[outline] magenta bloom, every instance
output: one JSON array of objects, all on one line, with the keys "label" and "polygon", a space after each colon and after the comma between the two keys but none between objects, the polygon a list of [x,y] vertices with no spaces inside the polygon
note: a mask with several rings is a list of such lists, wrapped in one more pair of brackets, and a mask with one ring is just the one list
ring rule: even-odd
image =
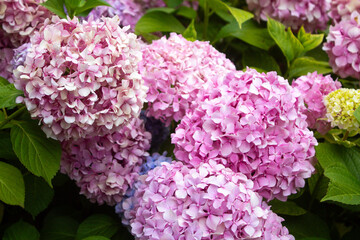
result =
[{"label": "magenta bloom", "polygon": [[358,0],[331,0],[331,6],[330,11],[328,14],[330,18],[332,18],[335,23],[339,22],[343,19],[349,19],[351,15],[352,12],[356,11],[360,11],[360,1]]},{"label": "magenta bloom", "polygon": [[360,24],[359,20],[360,14],[357,12],[353,12],[350,19],[345,19],[338,23],[334,26],[330,26],[330,30],[327,37],[327,41],[324,45],[323,48],[327,53],[329,57],[329,62],[334,72],[343,78],[349,77],[349,76],[360,80],[360,59],[359,55],[360,41]]},{"label": "magenta bloom", "polygon": [[314,146],[318,144],[311,131],[307,129],[306,117],[303,113],[305,109],[300,92],[290,86],[287,81],[273,72],[260,74],[255,69],[247,69],[246,72],[239,71],[230,73],[227,75],[221,88],[219,97],[205,101],[196,109],[187,113],[172,135],[172,143],[176,145],[174,152],[177,159],[196,167],[202,163],[212,160],[222,164],[236,172],[241,172],[254,182],[254,189],[267,199],[277,198],[283,200],[305,185],[304,179],[310,177],[314,170],[310,160],[315,154]]},{"label": "magenta bloom", "polygon": [[308,128],[315,129],[324,135],[331,129],[331,124],[325,120],[320,120],[320,118],[325,118],[326,112],[326,108],[323,102],[324,97],[331,92],[341,88],[341,83],[332,79],[330,75],[324,76],[321,74],[317,74],[317,72],[313,72],[315,73],[310,73],[306,76],[302,76],[297,79],[293,81],[292,86],[300,91],[306,105],[306,109],[304,113],[307,117]]},{"label": "magenta bloom", "polygon": [[25,42],[29,41],[29,36],[35,31],[40,29],[46,19],[51,17],[52,13],[45,8],[38,4],[46,1],[44,0],[0,0],[0,31],[4,31],[9,34],[10,34],[12,43],[16,46],[19,46]]},{"label": "magenta bloom", "polygon": [[130,189],[138,178],[144,159],[149,154],[146,152],[150,147],[151,134],[145,131],[143,121],[137,118],[133,118],[130,123],[123,127],[117,132],[100,137],[94,137],[62,142],[63,154],[61,164],[61,172],[68,174],[71,179],[75,180],[76,184],[81,188],[80,194],[83,194],[93,202],[100,204],[106,203],[109,205],[114,205],[122,200],[123,195]]},{"label": "magenta bloom", "polygon": [[139,240],[156,239],[178,240],[183,239],[219,240],[226,239],[258,239],[269,240],[276,239],[291,240],[295,238],[288,233],[287,228],[281,225],[283,219],[273,213],[259,195],[253,191],[254,184],[241,173],[235,173],[222,165],[211,162],[202,164],[197,168],[189,168],[180,162],[175,162],[171,164],[165,163],[149,172],[147,177],[141,178],[143,183],[135,193],[136,205],[135,217],[130,221],[131,231]]},{"label": "magenta bloom", "polygon": [[139,69],[149,89],[147,93],[148,107],[147,115],[163,121],[168,126],[172,120],[179,121],[185,115],[185,111],[190,108],[194,108],[198,103],[197,98],[203,95],[207,90],[217,87],[218,81],[230,71],[235,70],[235,66],[226,58],[224,54],[220,53],[207,42],[196,41],[192,42],[187,40],[180,35],[172,33],[168,40],[164,37],[158,40],[154,41],[143,49],[143,59],[139,65]]},{"label": "magenta bloom", "polygon": [[317,30],[325,30],[327,27],[327,23],[328,19],[327,12],[330,8],[330,4],[329,0],[247,0],[249,10],[253,11],[257,19],[266,21],[268,16],[281,22],[286,26],[291,28],[296,31],[303,25],[306,31],[313,32]]},{"label": "magenta bloom", "polygon": [[31,38],[31,46],[28,50],[24,64],[17,67],[14,72],[15,78],[15,86],[19,89],[24,91],[25,97],[24,101],[32,117],[39,119],[43,122],[43,129],[47,136],[60,140],[76,139],[82,137],[101,136],[118,130],[128,122],[131,118],[139,116],[146,94],[146,88],[138,71],[138,64],[141,59],[140,43],[135,34],[125,32],[129,28],[119,28],[119,18],[104,18],[100,21],[95,21],[79,23],[77,17],[72,20],[61,19],[54,17],[52,22],[46,21],[44,27]]}]

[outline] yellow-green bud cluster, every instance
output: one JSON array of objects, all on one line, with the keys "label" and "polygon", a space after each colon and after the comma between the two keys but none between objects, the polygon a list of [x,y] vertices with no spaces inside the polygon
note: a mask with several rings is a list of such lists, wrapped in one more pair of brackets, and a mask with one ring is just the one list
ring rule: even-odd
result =
[{"label": "yellow-green bud cluster", "polygon": [[332,127],[337,127],[341,129],[344,129],[349,131],[358,130],[360,125],[354,115],[354,111],[360,106],[360,90],[350,89],[341,88],[328,94],[324,99],[324,103],[326,107],[327,111],[326,116]]}]

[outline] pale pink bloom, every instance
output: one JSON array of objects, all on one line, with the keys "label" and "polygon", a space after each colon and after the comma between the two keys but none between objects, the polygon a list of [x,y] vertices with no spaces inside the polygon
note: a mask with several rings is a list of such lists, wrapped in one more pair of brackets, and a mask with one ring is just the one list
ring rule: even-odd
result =
[{"label": "pale pink bloom", "polygon": [[277,72],[259,73],[253,69],[248,68],[246,72],[239,71],[229,73],[225,78],[222,86],[217,89],[219,95],[215,98],[204,100],[194,111],[188,111],[171,136],[175,148],[174,152],[177,159],[196,167],[202,163],[212,160],[222,164],[236,172],[241,172],[254,182],[254,189],[267,199],[277,198],[283,200],[305,185],[305,179],[310,177],[314,170],[310,160],[315,154],[314,146],[318,144],[311,131],[307,128],[306,117],[303,113],[305,108],[300,92],[289,85],[288,81],[275,73]]},{"label": "pale pink bloom", "polygon": [[331,8],[329,13],[328,14],[331,19],[336,23],[340,22],[343,19],[349,19],[351,15],[352,12],[356,11],[360,11],[360,0],[331,0]]}]

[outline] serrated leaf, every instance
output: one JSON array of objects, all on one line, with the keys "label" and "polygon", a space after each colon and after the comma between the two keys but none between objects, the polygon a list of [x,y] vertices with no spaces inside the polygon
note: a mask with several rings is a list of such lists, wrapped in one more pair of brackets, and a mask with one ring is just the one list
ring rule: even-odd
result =
[{"label": "serrated leaf", "polygon": [[323,201],[331,200],[351,205],[360,205],[360,151],[356,148],[348,148],[338,145],[326,143],[320,143],[316,148],[316,156],[321,165],[324,170],[324,175],[328,177],[330,180],[327,193],[322,200]]},{"label": "serrated leaf", "polygon": [[84,221],[81,223],[78,229],[76,237],[76,240],[80,240],[86,237],[92,236],[95,235],[102,236],[110,238],[117,232],[119,226],[117,225],[120,224],[111,217],[107,215],[100,214],[96,214],[89,217]]},{"label": "serrated leaf", "polygon": [[197,12],[192,8],[184,6],[181,6],[178,10],[176,14],[180,16],[187,17],[185,18],[191,19],[195,19],[197,15]]},{"label": "serrated leaf", "polygon": [[19,90],[16,89],[13,84],[10,84],[6,85],[0,85],[0,108],[14,107],[17,103],[15,101],[17,97],[23,94],[23,92]]},{"label": "serrated leaf", "polygon": [[13,159],[17,159],[17,158],[13,150],[12,151],[12,147],[9,133],[7,132],[0,131],[0,158],[12,160]]},{"label": "serrated leaf", "polygon": [[182,36],[186,39],[190,41],[195,41],[197,38],[197,33],[194,25],[194,21],[193,19],[185,31],[182,34]]},{"label": "serrated leaf", "polygon": [[303,54],[304,48],[300,41],[295,37],[290,28],[286,29],[285,31],[285,26],[281,23],[277,21],[270,18],[268,18],[267,24],[267,28],[270,35],[279,47],[288,61],[289,62],[301,55],[302,52]]},{"label": "serrated leaf", "polygon": [[54,195],[54,191],[42,178],[34,176],[34,175],[29,174],[24,177],[26,194],[25,197],[25,210],[29,212],[34,218],[41,212],[46,209],[49,204],[51,201]]},{"label": "serrated leaf", "polygon": [[276,71],[278,74],[282,74],[279,66],[274,58],[265,51],[254,49],[252,49],[248,48],[242,55],[242,62],[243,66],[253,67],[257,68],[261,68],[266,72],[272,71]]},{"label": "serrated leaf", "polygon": [[306,33],[303,26],[302,26],[298,32],[297,37],[303,46],[304,47],[304,51],[308,51],[314,49],[319,46],[322,42],[324,37],[324,34],[316,34]]},{"label": "serrated leaf", "polygon": [[318,74],[324,74],[332,72],[332,70],[330,67],[328,62],[318,61],[310,57],[300,57],[296,59],[295,59],[293,63],[291,64],[289,69],[288,71],[289,79],[296,77],[302,76],[317,71]]},{"label": "serrated leaf", "polygon": [[213,43],[223,38],[231,36],[239,39],[253,46],[266,50],[270,49],[275,43],[265,28],[261,28],[255,21],[249,20],[242,24],[241,30],[236,22],[232,22],[228,24],[221,28],[214,40]]},{"label": "serrated leaf", "polygon": [[140,18],[135,27],[135,33],[138,34],[144,33],[159,32],[157,31],[166,32],[171,32],[182,33],[185,29],[183,25],[172,15],[165,13],[161,11],[153,11],[148,13],[147,13]]},{"label": "serrated leaf", "polygon": [[275,199],[270,202],[269,205],[271,205],[271,210],[276,213],[279,214],[293,216],[299,216],[307,213],[307,211],[299,206],[294,202],[290,201],[283,202]]},{"label": "serrated leaf", "polygon": [[0,200],[7,204],[12,205],[18,205],[24,208],[25,193],[25,189],[23,177],[19,169],[9,164],[0,161]]},{"label": "serrated leaf", "polygon": [[87,237],[81,240],[111,240],[109,238],[102,236],[89,236],[91,237]]},{"label": "serrated leaf", "polygon": [[13,121],[14,125],[11,129],[10,135],[13,149],[20,161],[30,172],[37,176],[43,177],[48,183],[51,187],[51,180],[59,169],[60,165],[61,153],[61,146],[59,142],[52,139],[47,138],[42,131],[40,127],[32,122],[21,122]]},{"label": "serrated leaf", "polygon": [[20,221],[12,225],[8,228],[5,231],[4,235],[3,240],[38,240],[40,239],[40,235],[37,229],[32,225],[28,223],[21,220]]},{"label": "serrated leaf", "polygon": [[83,6],[76,8],[75,12],[78,14],[85,12],[98,6],[106,6],[111,7],[111,5],[107,2],[104,0],[87,0]]},{"label": "serrated leaf", "polygon": [[50,11],[54,13],[60,17],[61,18],[66,18],[66,14],[64,10],[64,8],[65,0],[48,0],[45,2],[39,4],[45,7]]},{"label": "serrated leaf", "polygon": [[77,230],[79,225],[77,221],[70,217],[64,216],[58,216],[60,217],[52,218],[46,218],[46,221],[44,221],[44,226],[41,232],[41,240],[74,240],[76,235]]}]

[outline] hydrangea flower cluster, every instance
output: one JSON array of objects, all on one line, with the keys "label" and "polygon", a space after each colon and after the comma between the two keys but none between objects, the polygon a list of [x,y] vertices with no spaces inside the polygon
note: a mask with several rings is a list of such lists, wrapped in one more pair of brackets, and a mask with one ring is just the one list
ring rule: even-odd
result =
[{"label": "hydrangea flower cluster", "polygon": [[259,0],[246,0],[249,10],[253,11],[257,19],[266,21],[268,16],[269,17],[273,18],[283,23],[285,26],[290,27],[294,30],[298,30],[303,24],[305,29],[305,30],[309,32],[313,32],[317,30],[325,30],[327,27],[327,23],[329,19],[327,13],[330,8],[330,1],[328,0]]},{"label": "hydrangea flower cluster", "polygon": [[351,15],[351,13],[355,11],[359,11],[360,13],[360,1],[356,0],[331,0],[331,5],[330,10],[328,14],[331,19],[336,23],[340,22],[343,19],[348,19]]},{"label": "hydrangea flower cluster", "polygon": [[145,131],[144,125],[142,120],[137,118],[133,118],[130,123],[123,127],[117,132],[100,137],[93,137],[62,142],[63,154],[61,164],[61,172],[67,174],[72,179],[76,181],[81,190],[79,194],[83,194],[93,202],[100,204],[106,203],[109,205],[114,205],[122,200],[123,197],[138,179],[144,157],[148,156],[147,150],[150,148],[151,133]]},{"label": "hydrangea flower cluster", "polygon": [[52,13],[45,8],[38,4],[45,2],[45,0],[2,0],[0,3],[0,31],[4,31],[9,34],[10,34],[12,43],[16,46],[19,46],[29,40],[29,36],[36,30],[40,29],[46,19],[51,17]]},{"label": "hydrangea flower cluster", "polygon": [[299,78],[292,82],[292,86],[300,91],[306,105],[306,109],[304,113],[307,117],[306,121],[308,122],[308,128],[315,129],[319,132],[324,135],[331,129],[330,123],[324,120],[326,113],[326,108],[323,101],[324,97],[331,92],[336,90],[341,87],[341,83],[332,79],[330,75],[323,76],[322,74],[317,74],[317,72],[312,73],[308,73],[308,75],[299,77]]},{"label": "hydrangea flower cluster", "polygon": [[119,28],[119,18],[104,18],[100,21],[95,21],[79,23],[78,19],[69,20],[53,17],[52,21],[46,21],[44,27],[31,38],[31,46],[28,51],[24,64],[17,67],[14,73],[14,83],[16,88],[24,91],[24,101],[32,117],[39,119],[43,122],[43,129],[47,136],[60,140],[75,139],[82,137],[101,136],[113,131],[117,131],[128,122],[131,118],[139,116],[146,94],[146,88],[138,71],[138,64],[141,59],[141,45],[135,34],[127,33],[128,28]]},{"label": "hydrangea flower cluster", "polygon": [[336,127],[350,131],[358,131],[360,125],[354,115],[354,111],[360,106],[360,90],[342,88],[332,92],[326,96],[325,95],[324,101],[327,111],[326,115],[327,119],[331,122],[331,127]]},{"label": "hydrangea flower cluster", "polygon": [[6,79],[10,78],[12,74],[10,74],[12,73],[8,70],[11,69],[11,61],[13,57],[13,50],[10,48],[0,48],[0,77],[2,77]]},{"label": "hydrangea flower cluster", "polygon": [[309,178],[314,170],[310,160],[314,155],[317,142],[312,133],[307,127],[304,104],[299,91],[291,87],[287,81],[274,72],[266,73],[259,73],[253,69],[248,68],[246,72],[239,71],[230,73],[226,76],[220,90],[221,96],[205,101],[193,111],[188,111],[186,115],[171,136],[175,148],[174,152],[177,159],[198,168],[201,163],[213,160],[230,168],[234,171],[243,173],[250,179],[254,181],[254,189],[267,199],[277,198],[284,201],[288,196],[296,192],[296,188],[304,187],[305,183],[304,179]]},{"label": "hydrangea flower cluster", "polygon": [[[141,181],[137,181],[133,186],[133,188],[128,190],[121,202],[115,206],[115,212],[121,217],[123,225],[130,225],[130,220],[134,218],[136,209],[135,208],[137,199],[134,196],[136,191],[138,190],[142,183]],[[148,172],[153,169],[161,165],[165,162],[170,163],[172,162],[172,158],[166,156],[167,152],[160,154],[156,152],[151,155],[146,157],[146,162],[145,160],[141,166],[140,174],[140,178],[146,178]]]},{"label": "hydrangea flower cluster", "polygon": [[146,2],[145,1],[123,0],[110,0],[106,2],[108,2],[112,7],[104,6],[99,6],[94,9],[90,12],[89,17],[93,17],[94,19],[98,19],[103,16],[107,17],[111,17],[118,16],[120,19],[120,25],[125,26],[129,25],[133,31],[137,22],[145,12],[145,10],[151,7],[165,7],[165,3],[161,0],[157,0],[155,1],[151,0]]},{"label": "hydrangea flower cluster", "polygon": [[170,163],[165,163],[149,172],[146,178],[142,178],[143,183],[135,193],[136,205],[135,218],[130,221],[132,232],[139,240],[154,239],[214,239],[262,239],[266,240],[275,239],[295,239],[281,223],[283,219],[274,214],[258,194],[253,191],[254,184],[241,173],[235,173],[222,165],[213,162],[201,164],[198,168],[191,169],[179,162]]},{"label": "hydrangea flower cluster", "polygon": [[224,54],[219,52],[207,42],[196,41],[192,42],[187,40],[180,35],[172,33],[168,39],[164,37],[158,40],[154,41],[143,49],[143,59],[139,65],[140,72],[149,88],[147,95],[148,104],[147,115],[165,122],[168,127],[172,120],[179,121],[185,115],[185,111],[190,108],[194,108],[198,103],[197,98],[205,94],[208,89],[216,88],[219,80],[229,72],[235,70],[235,66],[226,58]]},{"label": "hydrangea flower cluster", "polygon": [[357,12],[353,12],[350,19],[346,19],[330,27],[329,33],[327,37],[327,42],[323,46],[323,50],[325,50],[329,57],[329,62],[334,72],[344,78],[351,76],[355,78],[360,79],[360,58],[358,53],[360,46],[360,24],[359,20],[360,14]]}]

